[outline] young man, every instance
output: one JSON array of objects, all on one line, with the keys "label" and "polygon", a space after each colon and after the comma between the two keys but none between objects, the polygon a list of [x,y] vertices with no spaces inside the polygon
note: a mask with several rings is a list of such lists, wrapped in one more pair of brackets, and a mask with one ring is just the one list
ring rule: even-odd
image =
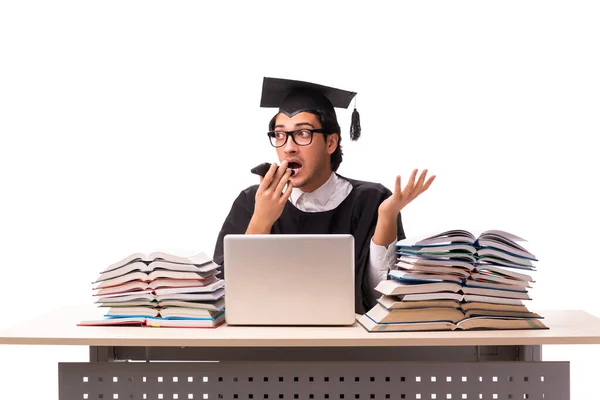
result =
[{"label": "young man", "polygon": [[[268,135],[271,145],[275,147],[281,164],[273,164],[259,184],[251,186],[242,191],[234,202],[218,236],[213,258],[216,263],[223,265],[223,237],[229,234],[353,234],[355,241],[355,311],[362,314],[372,307],[376,300],[373,288],[383,279],[396,260],[394,244],[405,237],[400,212],[405,206],[430,187],[435,175],[425,181],[427,170],[423,171],[417,180],[415,169],[405,188],[401,190],[400,176],[396,178],[394,193],[380,184],[349,179],[336,173],[342,159],[340,128],[333,107],[347,107],[355,93],[299,81],[264,78],[261,107],[279,107],[279,111],[270,122]],[[351,131],[356,139],[361,133],[355,109]]]}]

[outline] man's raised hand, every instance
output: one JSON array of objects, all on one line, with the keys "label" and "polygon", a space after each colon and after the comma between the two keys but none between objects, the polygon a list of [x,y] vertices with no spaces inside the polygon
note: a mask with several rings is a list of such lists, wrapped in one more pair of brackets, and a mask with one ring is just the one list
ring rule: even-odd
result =
[{"label": "man's raised hand", "polygon": [[379,207],[379,216],[387,216],[392,218],[396,218],[397,214],[407,205],[417,197],[428,189],[434,180],[436,175],[431,176],[426,182],[425,179],[428,172],[428,169],[423,170],[418,180],[415,181],[418,170],[414,169],[410,177],[408,182],[403,190],[401,188],[401,179],[399,175],[396,178],[394,191],[391,196],[382,202]]}]

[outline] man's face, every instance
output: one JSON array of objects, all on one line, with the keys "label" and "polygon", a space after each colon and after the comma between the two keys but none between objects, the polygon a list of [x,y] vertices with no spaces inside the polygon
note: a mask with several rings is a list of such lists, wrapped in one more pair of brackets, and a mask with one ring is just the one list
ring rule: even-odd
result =
[{"label": "man's face", "polygon": [[[331,173],[330,162],[330,155],[334,152],[337,145],[337,135],[329,135],[326,141],[321,133],[314,133],[311,144],[304,146],[300,146],[295,143],[291,136],[287,138],[285,145],[276,149],[278,155],[279,161],[288,160],[288,164],[290,168],[294,169],[294,174],[291,178],[292,185],[301,189],[307,192],[313,191],[326,181]],[[290,117],[281,113],[276,116],[274,131],[295,131],[305,129],[318,129],[322,127],[318,117],[311,113],[303,112]]]}]

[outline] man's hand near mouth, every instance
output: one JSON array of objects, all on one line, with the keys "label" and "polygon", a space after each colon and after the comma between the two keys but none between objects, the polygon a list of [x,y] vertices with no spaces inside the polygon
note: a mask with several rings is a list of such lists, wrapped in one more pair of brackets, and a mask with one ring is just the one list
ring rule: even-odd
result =
[{"label": "man's hand near mouth", "polygon": [[290,178],[294,171],[288,167],[288,161],[283,161],[280,167],[274,163],[261,181],[256,194],[254,212],[247,229],[246,234],[269,234],[273,225],[281,215],[284,209],[285,205],[291,194],[292,188]]}]

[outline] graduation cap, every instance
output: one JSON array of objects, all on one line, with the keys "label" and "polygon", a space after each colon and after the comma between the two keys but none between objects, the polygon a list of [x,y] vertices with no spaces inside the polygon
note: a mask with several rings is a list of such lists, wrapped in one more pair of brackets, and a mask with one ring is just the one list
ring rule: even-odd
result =
[{"label": "graduation cap", "polygon": [[[337,119],[334,108],[348,108],[351,101],[358,93],[302,81],[265,77],[263,81],[262,94],[260,107],[278,107],[280,112],[290,117],[301,112],[317,110],[331,115]],[[351,121],[350,134],[352,140],[357,140],[361,135],[360,118],[358,111],[354,108]]]}]

